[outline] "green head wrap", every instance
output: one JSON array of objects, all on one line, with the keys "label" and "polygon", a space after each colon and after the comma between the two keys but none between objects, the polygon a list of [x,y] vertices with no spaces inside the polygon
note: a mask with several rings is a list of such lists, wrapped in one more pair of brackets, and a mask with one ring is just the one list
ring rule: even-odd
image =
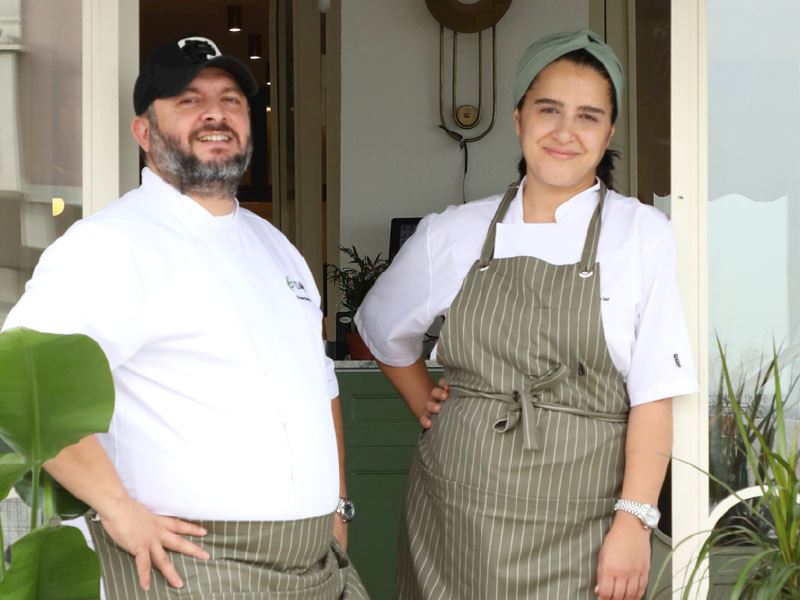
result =
[{"label": "green head wrap", "polygon": [[517,68],[514,89],[514,106],[516,107],[524,96],[535,77],[547,66],[566,54],[577,50],[584,49],[600,61],[609,75],[614,87],[617,111],[621,110],[624,84],[624,76],[622,67],[613,50],[594,32],[587,30],[583,30],[578,32],[560,33],[547,36],[530,45],[520,58]]}]

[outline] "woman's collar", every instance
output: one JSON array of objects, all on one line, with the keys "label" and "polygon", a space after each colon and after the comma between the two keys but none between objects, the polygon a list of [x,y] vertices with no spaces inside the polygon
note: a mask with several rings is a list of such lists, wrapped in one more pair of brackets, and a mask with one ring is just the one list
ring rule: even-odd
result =
[{"label": "woman's collar", "polygon": [[[555,223],[581,218],[595,209],[599,201],[600,180],[596,178],[594,185],[578,193],[557,207],[555,214]],[[523,213],[523,194],[527,180],[527,176],[521,180],[519,187],[503,222],[507,224],[525,224]]]}]

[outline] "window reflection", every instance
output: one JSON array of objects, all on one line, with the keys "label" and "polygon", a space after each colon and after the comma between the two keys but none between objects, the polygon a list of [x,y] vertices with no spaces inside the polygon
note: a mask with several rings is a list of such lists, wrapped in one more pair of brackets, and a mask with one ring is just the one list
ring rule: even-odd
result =
[{"label": "window reflection", "polygon": [[[757,4],[744,0],[708,0],[709,187],[708,228],[709,333],[709,387],[711,472],[737,490],[755,483],[745,467],[727,396],[720,386],[721,363],[716,341],[717,335],[724,347],[734,387],[740,389],[747,409],[752,408],[755,421],[774,431],[770,409],[773,405],[774,386],[763,377],[776,345],[779,352],[784,394],[800,374],[797,358],[800,354],[800,266],[796,259],[800,246],[800,196],[800,148],[796,142],[800,128],[800,42],[794,26],[800,14],[800,5],[794,0],[771,0]],[[788,436],[797,425],[796,385],[790,399]],[[728,493],[721,486],[712,484],[712,504]]]},{"label": "window reflection", "polygon": [[[81,49],[82,39],[82,0],[38,0],[34,2],[0,2],[3,30],[0,34],[0,144],[0,323],[19,297],[42,251],[82,215],[82,74]],[[55,212],[54,207],[60,203],[53,198],[63,199],[63,210]]]}]

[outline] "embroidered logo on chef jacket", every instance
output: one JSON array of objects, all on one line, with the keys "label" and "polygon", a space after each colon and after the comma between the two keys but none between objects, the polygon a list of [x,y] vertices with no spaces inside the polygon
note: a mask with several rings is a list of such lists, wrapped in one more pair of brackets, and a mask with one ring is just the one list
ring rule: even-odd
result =
[{"label": "embroidered logo on chef jacket", "polygon": [[307,301],[312,301],[306,294],[306,289],[304,285],[301,281],[292,280],[289,276],[286,276],[286,281],[287,285],[293,292],[297,298],[297,299]]},{"label": "embroidered logo on chef jacket", "polygon": [[672,356],[677,367],[680,368],[682,367],[679,356],[677,353]]}]

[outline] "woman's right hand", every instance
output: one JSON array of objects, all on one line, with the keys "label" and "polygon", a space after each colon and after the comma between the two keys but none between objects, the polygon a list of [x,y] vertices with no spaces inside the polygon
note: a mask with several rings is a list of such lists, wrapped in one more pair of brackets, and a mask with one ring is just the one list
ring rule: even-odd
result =
[{"label": "woman's right hand", "polygon": [[449,393],[449,387],[444,378],[441,378],[436,386],[432,387],[430,391],[430,397],[425,406],[426,412],[419,419],[420,424],[425,429],[429,429],[433,423],[431,417],[439,414],[441,407],[441,403],[448,399]]}]

